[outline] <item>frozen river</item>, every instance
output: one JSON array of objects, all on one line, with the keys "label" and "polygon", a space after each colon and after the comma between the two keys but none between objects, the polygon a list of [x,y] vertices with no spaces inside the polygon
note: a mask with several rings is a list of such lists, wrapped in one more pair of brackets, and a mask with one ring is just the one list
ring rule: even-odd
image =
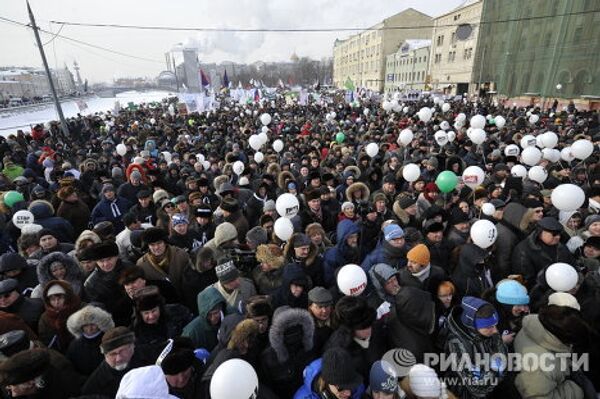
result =
[{"label": "frozen river", "polygon": [[[84,99],[88,108],[81,112],[74,100],[62,102],[62,107],[66,118],[73,117],[79,113],[84,114],[92,114],[96,112],[111,110],[114,108],[115,101],[119,101],[122,106],[126,106],[130,102],[139,103],[146,102],[159,101],[167,97],[175,94],[164,91],[154,91],[144,92],[131,91],[118,94],[116,97],[110,98],[89,97]],[[10,114],[0,113],[0,133],[4,136],[15,133],[19,128],[26,132],[30,131],[30,127],[36,124],[58,119],[57,114],[52,104],[39,108]]]}]

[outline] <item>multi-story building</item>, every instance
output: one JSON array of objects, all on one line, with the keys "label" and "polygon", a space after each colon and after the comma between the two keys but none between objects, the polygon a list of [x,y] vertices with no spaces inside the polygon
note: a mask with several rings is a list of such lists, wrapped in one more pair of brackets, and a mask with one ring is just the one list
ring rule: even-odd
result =
[{"label": "multi-story building", "polygon": [[478,76],[474,76],[474,67],[478,43],[479,30],[483,5],[483,0],[467,0],[458,7],[449,12],[435,18],[433,22],[433,26],[430,61],[431,86],[434,91],[441,91],[447,94],[460,94],[476,92],[478,87]]},{"label": "multi-story building", "polygon": [[22,67],[24,68],[9,68],[0,71],[0,81],[4,82],[1,89],[3,98],[14,97],[28,97],[26,98],[41,97],[47,95],[50,93],[49,85],[47,77],[44,71],[39,69]]},{"label": "multi-story building", "polygon": [[411,90],[425,90],[427,82],[431,40],[420,39],[420,40],[409,39],[404,41],[396,52],[387,56],[385,75],[385,93],[396,91]]},{"label": "multi-story building", "polygon": [[58,95],[69,95],[75,93],[76,89],[74,78],[72,74],[66,66],[62,69],[54,69],[50,71],[53,77],[53,82]]},{"label": "multi-story building", "polygon": [[600,2],[591,0],[554,0],[550,1],[534,0],[522,1],[510,0],[502,1],[486,1],[483,7],[482,28],[480,39],[480,50],[476,64],[477,72],[485,84],[500,95],[511,97],[517,96],[589,100],[593,98],[600,99]]},{"label": "multi-story building", "polygon": [[410,8],[386,19],[381,22],[362,32],[343,40],[336,40],[333,49],[333,85],[342,89],[349,78],[356,87],[382,92],[384,88],[384,80],[386,56],[396,51],[399,44],[408,39],[430,39],[432,18],[427,15]]}]

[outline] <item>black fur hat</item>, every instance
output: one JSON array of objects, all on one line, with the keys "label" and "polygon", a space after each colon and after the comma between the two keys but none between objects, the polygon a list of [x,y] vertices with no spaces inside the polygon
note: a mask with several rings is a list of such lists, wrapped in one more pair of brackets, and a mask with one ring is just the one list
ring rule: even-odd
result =
[{"label": "black fur hat", "polygon": [[360,330],[371,327],[376,318],[376,311],[368,305],[367,301],[363,297],[343,296],[338,302],[335,307],[335,315],[340,324],[344,325],[352,330]]},{"label": "black fur hat", "polygon": [[167,242],[168,238],[167,232],[160,228],[150,228],[145,230],[142,236],[142,239],[145,245],[147,245],[161,241]]}]

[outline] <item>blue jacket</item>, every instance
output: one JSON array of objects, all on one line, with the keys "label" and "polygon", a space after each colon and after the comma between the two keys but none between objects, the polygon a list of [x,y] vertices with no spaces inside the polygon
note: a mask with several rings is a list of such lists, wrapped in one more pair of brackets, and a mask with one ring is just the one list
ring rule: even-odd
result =
[{"label": "blue jacket", "polygon": [[347,247],[346,238],[350,235],[359,233],[360,229],[356,223],[346,219],[340,222],[337,227],[337,242],[335,246],[327,250],[324,255],[324,274],[325,282],[329,287],[334,281],[335,270],[353,261],[346,259],[346,253]]},{"label": "blue jacket", "polygon": [[374,250],[367,255],[361,264],[361,266],[366,273],[368,273],[372,266],[381,263],[387,264],[398,270],[403,269],[407,263],[406,254],[408,250],[406,247],[404,250],[397,250],[396,256],[390,252],[395,249],[388,243],[382,239]]},{"label": "blue jacket", "polygon": [[34,216],[35,223],[40,225],[44,228],[51,229],[55,234],[59,242],[73,243],[75,238],[73,226],[65,219],[61,217],[54,216],[54,210],[49,202],[41,200],[33,201],[29,208],[30,211]]},{"label": "blue jacket", "polygon": [[[104,198],[96,205],[92,211],[91,216],[92,223],[95,225],[98,223],[105,221],[110,221],[113,225],[115,233],[121,232],[124,228],[122,220],[123,215],[127,212],[130,207],[130,204],[128,200],[122,197],[116,196],[114,200],[110,201]],[[115,217],[111,208],[111,202],[115,202],[121,214]]]},{"label": "blue jacket", "polygon": [[[294,399],[319,399],[320,397],[318,393],[312,391],[312,385],[315,378],[321,373],[322,363],[322,359],[320,358],[310,363],[304,370],[304,383],[298,390],[294,396]],[[365,391],[365,387],[362,383],[358,388],[355,389],[352,393],[351,399],[360,399]]]}]

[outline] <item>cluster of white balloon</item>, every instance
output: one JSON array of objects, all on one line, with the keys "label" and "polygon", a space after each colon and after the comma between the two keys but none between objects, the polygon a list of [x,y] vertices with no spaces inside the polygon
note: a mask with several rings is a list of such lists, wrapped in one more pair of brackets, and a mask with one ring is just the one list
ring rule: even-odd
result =
[{"label": "cluster of white balloon", "polygon": [[298,199],[295,195],[288,193],[284,193],[277,198],[276,205],[276,210],[280,217],[274,222],[274,231],[277,237],[283,241],[288,241],[294,233],[294,228],[290,219],[297,215],[300,208]]}]

